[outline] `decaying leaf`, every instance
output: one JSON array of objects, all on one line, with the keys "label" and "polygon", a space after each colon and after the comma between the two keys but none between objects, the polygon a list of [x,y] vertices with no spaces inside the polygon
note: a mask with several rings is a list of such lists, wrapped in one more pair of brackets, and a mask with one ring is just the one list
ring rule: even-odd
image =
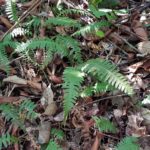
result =
[{"label": "decaying leaf", "polygon": [[48,121],[41,121],[41,126],[40,124],[39,130],[38,143],[41,144],[48,143],[50,138],[51,123]]},{"label": "decaying leaf", "polygon": [[15,75],[14,76],[10,76],[4,79],[3,82],[9,82],[17,84],[27,85],[27,80],[20,78]]},{"label": "decaying leaf", "polygon": [[145,41],[138,43],[137,48],[138,46],[138,51],[142,54],[150,54],[150,41]]}]

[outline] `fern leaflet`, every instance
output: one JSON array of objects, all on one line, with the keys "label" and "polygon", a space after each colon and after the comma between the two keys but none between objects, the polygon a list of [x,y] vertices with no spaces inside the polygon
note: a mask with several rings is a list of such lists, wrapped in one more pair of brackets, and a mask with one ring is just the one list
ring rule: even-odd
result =
[{"label": "fern leaflet", "polygon": [[94,32],[103,27],[107,27],[111,25],[110,24],[108,21],[102,21],[100,22],[95,22],[88,25],[84,27],[83,27],[79,30],[72,34],[73,36],[78,35],[85,35],[87,33]]},{"label": "fern leaflet", "polygon": [[126,137],[117,145],[116,150],[139,150],[140,148],[137,142],[138,142],[138,139],[135,137]]},{"label": "fern leaflet", "polygon": [[62,150],[60,147],[55,141],[51,140],[50,140],[48,145],[46,149],[47,150]]},{"label": "fern leaflet", "polygon": [[8,148],[7,147],[11,144],[16,143],[18,141],[16,137],[13,136],[8,133],[4,134],[0,137],[0,150],[2,149],[2,147]]},{"label": "fern leaflet", "polygon": [[103,117],[97,118],[99,117],[95,116],[93,118],[96,124],[96,127],[100,130],[98,131],[105,132],[110,132],[115,133],[116,132],[116,128],[114,124],[107,119]]},{"label": "fern leaflet", "polygon": [[18,20],[17,11],[16,4],[17,3],[12,0],[6,0],[6,10],[5,10],[7,15],[10,20],[14,22]]},{"label": "fern leaflet", "polygon": [[64,136],[64,132],[61,130],[54,128],[52,128],[51,131],[51,135],[55,136],[53,137],[61,140],[62,140]]},{"label": "fern leaflet", "polygon": [[72,108],[74,105],[75,101],[79,95],[79,90],[81,86],[82,80],[83,82],[84,73],[83,73],[79,71],[74,68],[71,67],[66,69],[65,70],[63,74],[63,78],[64,82],[63,84],[64,92],[64,114],[66,119],[67,117],[69,112]]},{"label": "fern leaflet", "polygon": [[62,26],[71,27],[80,27],[80,25],[78,21],[65,17],[57,17],[53,18],[49,18],[45,23],[47,25],[51,24],[54,25]]}]

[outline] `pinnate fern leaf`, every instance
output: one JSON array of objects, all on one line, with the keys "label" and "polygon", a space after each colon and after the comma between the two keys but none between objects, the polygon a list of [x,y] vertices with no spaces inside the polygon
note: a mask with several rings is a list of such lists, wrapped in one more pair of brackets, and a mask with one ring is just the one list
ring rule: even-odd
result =
[{"label": "pinnate fern leaf", "polygon": [[48,145],[46,149],[47,150],[62,150],[60,147],[55,141],[51,140],[50,140]]},{"label": "pinnate fern leaf", "polygon": [[74,33],[73,32],[73,36],[78,35],[85,35],[87,33],[95,32],[96,31],[103,27],[107,27],[111,25],[110,24],[108,21],[103,21],[99,22],[95,22],[88,25],[84,27],[80,28],[80,30],[79,30]]},{"label": "pinnate fern leaf", "polygon": [[16,2],[15,2],[12,0],[6,0],[6,4],[5,2],[6,6],[6,10],[5,10],[7,15],[10,20],[14,22],[18,20],[17,10],[16,6]]},{"label": "pinnate fern leaf", "polygon": [[118,89],[130,95],[131,94],[133,94],[133,90],[131,86],[129,84],[124,76],[120,74],[116,68],[116,66],[105,60],[101,59],[92,59],[88,61],[81,67],[81,70],[84,72],[88,72],[86,73],[91,74],[95,76],[98,76],[101,81],[108,83],[108,84],[113,86]]},{"label": "pinnate fern leaf", "polygon": [[78,21],[65,17],[53,17],[55,18],[50,18],[44,23],[47,25],[55,25],[59,26],[74,27],[80,27],[80,25]]},{"label": "pinnate fern leaf", "polygon": [[13,136],[8,133],[4,134],[0,137],[0,150],[4,147],[6,148],[11,144],[13,144],[17,142],[18,141],[16,137]]},{"label": "pinnate fern leaf", "polygon": [[116,150],[139,150],[140,148],[138,144],[138,139],[135,137],[126,137],[122,140],[121,141],[118,145],[117,144]]},{"label": "pinnate fern leaf", "polygon": [[116,128],[114,124],[107,119],[103,117],[99,117],[95,116],[93,118],[95,122],[97,128],[98,128],[100,132],[110,132],[115,133],[116,132]]},{"label": "pinnate fern leaf", "polygon": [[70,67],[66,69],[65,70],[63,74],[63,78],[64,82],[63,84],[64,92],[64,111],[65,119],[68,115],[68,114],[74,105],[75,101],[78,97],[79,95],[79,91],[81,86],[82,80],[83,82],[84,73],[81,72],[75,69],[75,68]]}]

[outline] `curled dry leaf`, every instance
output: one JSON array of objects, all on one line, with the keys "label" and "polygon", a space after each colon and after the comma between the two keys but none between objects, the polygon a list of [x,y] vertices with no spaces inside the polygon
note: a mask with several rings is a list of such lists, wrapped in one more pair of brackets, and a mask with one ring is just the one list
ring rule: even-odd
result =
[{"label": "curled dry leaf", "polygon": [[14,76],[10,76],[4,79],[3,78],[3,82],[9,82],[17,84],[27,85],[27,80],[20,78],[15,75]]},{"label": "curled dry leaf", "polygon": [[50,138],[51,123],[48,121],[41,121],[41,126],[40,124],[39,130],[38,143],[41,144],[48,143]]},{"label": "curled dry leaf", "polygon": [[138,51],[142,54],[150,54],[150,41],[143,41],[145,42],[141,42],[137,44]]}]

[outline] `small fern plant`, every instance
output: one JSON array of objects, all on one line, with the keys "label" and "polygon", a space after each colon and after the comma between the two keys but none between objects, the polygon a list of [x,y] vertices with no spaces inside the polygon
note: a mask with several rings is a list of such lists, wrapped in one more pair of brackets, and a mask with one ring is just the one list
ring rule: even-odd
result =
[{"label": "small fern plant", "polygon": [[37,106],[30,100],[24,100],[19,106],[15,106],[10,104],[1,104],[0,107],[0,112],[1,110],[4,117],[5,117],[7,121],[11,121],[12,123],[17,125],[18,126],[22,129],[25,130],[25,126],[24,123],[26,119],[30,120],[31,121],[36,118],[37,118],[38,114],[34,111],[34,108]]},{"label": "small fern plant", "polygon": [[5,147],[6,148],[10,145],[15,143],[19,140],[17,138],[13,136],[8,133],[6,133],[1,136],[0,137],[0,150]]},{"label": "small fern plant", "polygon": [[[88,76],[96,80],[96,83],[94,84],[99,84],[99,86],[96,88],[95,86],[95,91],[90,91],[91,90],[93,90],[93,88],[89,89],[89,94],[91,94],[93,92],[98,92],[101,90],[106,90],[106,86],[106,85],[113,86],[113,87],[122,91],[129,95],[132,94],[133,94],[133,90],[131,86],[129,84],[124,76],[120,74],[118,70],[117,71],[116,66],[105,60],[101,59],[97,58],[99,59],[91,59],[89,60],[85,63],[75,67],[69,67],[64,70],[63,76],[64,84],[63,82],[64,94],[64,111],[65,119],[68,115],[68,114],[74,105],[78,97],[81,96],[82,91],[83,89],[82,84],[84,80],[84,78]],[[98,87],[100,87],[100,83],[104,84],[105,86],[100,88]]]}]

